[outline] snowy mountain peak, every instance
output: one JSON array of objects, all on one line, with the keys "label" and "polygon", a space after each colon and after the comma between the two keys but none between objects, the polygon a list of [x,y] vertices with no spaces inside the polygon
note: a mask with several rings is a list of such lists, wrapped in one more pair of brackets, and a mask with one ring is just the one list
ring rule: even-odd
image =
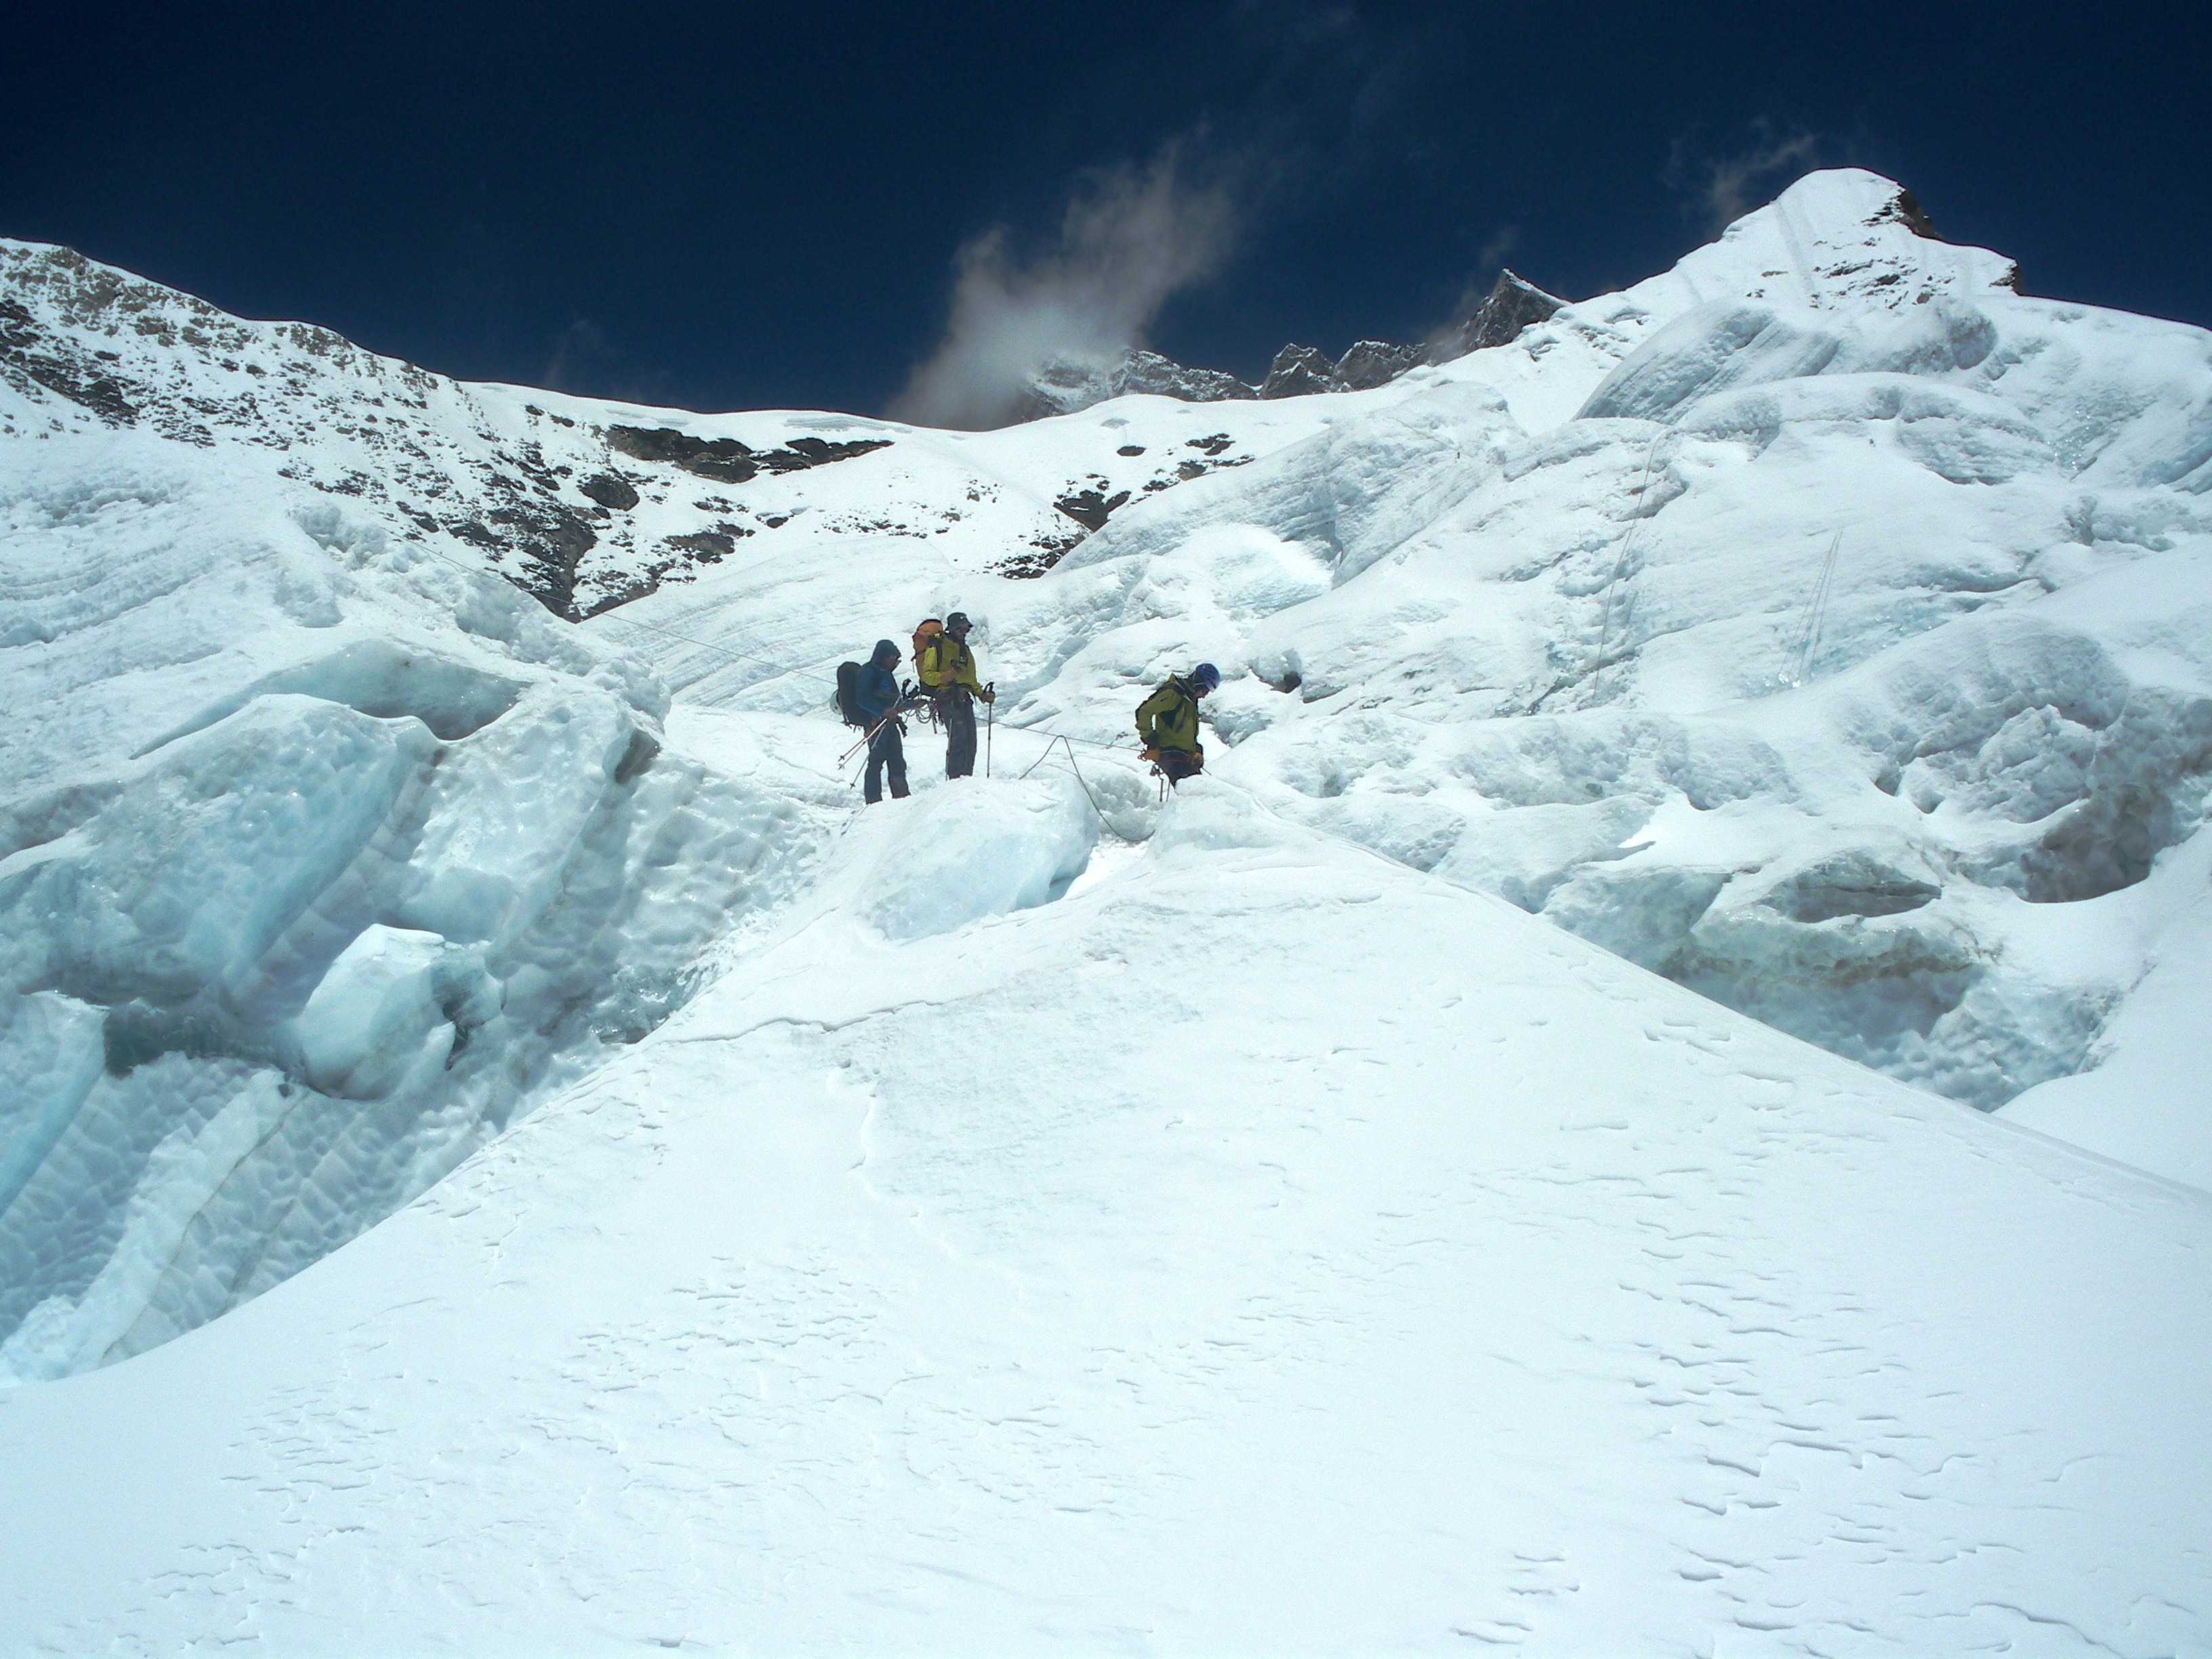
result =
[{"label": "snowy mountain peak", "polygon": [[1863,169],[1844,168],[1809,173],[1771,202],[1730,224],[1715,242],[1686,256],[1670,273],[1711,298],[1723,292],[1752,299],[1777,299],[1829,310],[1868,301],[1891,309],[1925,303],[1942,294],[1967,297],[1995,289],[2021,291],[2018,265],[2000,253],[1942,242],[1915,196],[1898,182]]},{"label": "snowy mountain peak", "polygon": [[1104,363],[1077,359],[1057,359],[1033,376],[1026,399],[1014,410],[1017,422],[1073,414],[1121,396],[1158,394],[1191,403],[1268,399],[1371,389],[1387,383],[1427,358],[1425,348],[1362,339],[1334,361],[1320,349],[1290,343],[1280,349],[1260,383],[1248,383],[1224,371],[1190,368],[1150,350],[1137,348]]}]

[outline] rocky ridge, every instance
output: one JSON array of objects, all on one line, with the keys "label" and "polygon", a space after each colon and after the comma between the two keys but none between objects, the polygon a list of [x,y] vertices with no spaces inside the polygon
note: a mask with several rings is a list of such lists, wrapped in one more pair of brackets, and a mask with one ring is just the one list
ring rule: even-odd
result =
[{"label": "rocky ridge", "polygon": [[851,459],[889,446],[884,437],[836,442],[808,434],[770,447],[696,437],[673,428],[607,421],[610,408],[550,393],[470,385],[368,351],[331,331],[304,323],[242,320],[200,299],[92,261],[67,247],[0,241],[0,380],[44,412],[44,430],[137,429],[199,447],[235,443],[286,454],[285,475],[330,495],[378,503],[414,527],[408,537],[461,543],[487,565],[569,621],[610,608],[717,559],[763,526],[738,501],[697,502],[697,519],[660,535],[641,531],[629,515],[642,502],[664,503],[690,478],[727,486]]},{"label": "rocky ridge", "polygon": [[1415,367],[1446,363],[1473,351],[1509,343],[1527,326],[1550,319],[1565,302],[1504,269],[1480,301],[1466,308],[1426,343],[1407,344],[1360,339],[1334,360],[1319,348],[1288,343],[1277,353],[1261,380],[1250,384],[1223,371],[1188,368],[1153,351],[1136,347],[1107,364],[1070,359],[1054,360],[1040,369],[1012,417],[1016,422],[1069,414],[1127,394],[1164,395],[1191,403],[1261,399],[1370,390],[1387,384]]}]

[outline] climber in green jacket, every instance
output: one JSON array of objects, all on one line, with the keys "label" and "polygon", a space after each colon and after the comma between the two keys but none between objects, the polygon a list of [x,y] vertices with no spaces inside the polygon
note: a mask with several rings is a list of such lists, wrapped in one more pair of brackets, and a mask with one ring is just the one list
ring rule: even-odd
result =
[{"label": "climber in green jacket", "polygon": [[1187,675],[1172,675],[1137,708],[1135,722],[1145,755],[1172,784],[1200,772],[1203,765],[1203,749],[1199,741],[1199,701],[1218,687],[1220,676],[1214,665],[1202,661]]}]

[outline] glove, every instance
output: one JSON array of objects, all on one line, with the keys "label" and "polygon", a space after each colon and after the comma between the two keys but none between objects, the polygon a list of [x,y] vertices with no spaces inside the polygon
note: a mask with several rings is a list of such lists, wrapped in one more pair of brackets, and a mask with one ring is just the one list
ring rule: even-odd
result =
[{"label": "glove", "polygon": [[995,702],[995,691],[994,688],[985,687],[977,694],[981,701],[988,704]]},{"label": "glove", "polygon": [[1160,751],[1157,746],[1148,746],[1141,752],[1140,758],[1146,763],[1158,763],[1161,758]]}]

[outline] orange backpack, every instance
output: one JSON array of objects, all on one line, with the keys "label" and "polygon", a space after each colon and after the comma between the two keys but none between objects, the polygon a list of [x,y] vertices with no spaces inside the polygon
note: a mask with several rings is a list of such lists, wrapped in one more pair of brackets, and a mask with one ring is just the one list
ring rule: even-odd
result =
[{"label": "orange backpack", "polygon": [[911,660],[918,676],[921,672],[921,659],[926,648],[944,634],[943,623],[939,618],[930,617],[923,620],[914,631],[911,640],[912,653]]}]

